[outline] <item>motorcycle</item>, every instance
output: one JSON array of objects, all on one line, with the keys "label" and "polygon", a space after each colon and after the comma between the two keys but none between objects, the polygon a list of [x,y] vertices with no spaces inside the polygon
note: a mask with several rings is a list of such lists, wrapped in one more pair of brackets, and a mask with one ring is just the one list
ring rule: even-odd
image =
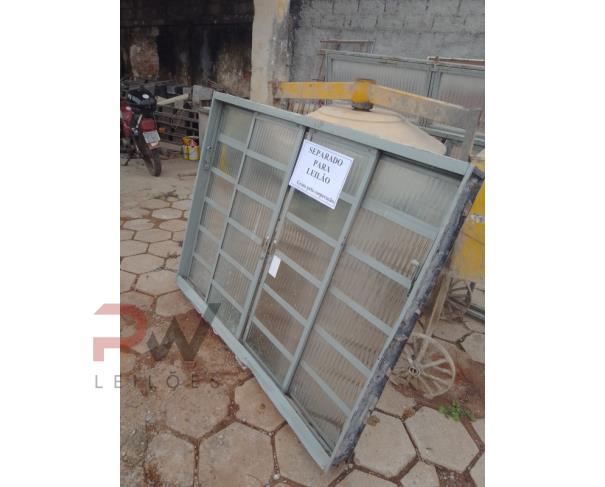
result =
[{"label": "motorcycle", "polygon": [[125,152],[129,155],[124,165],[127,165],[130,159],[137,154],[143,159],[147,168],[151,175],[156,177],[161,174],[160,139],[154,115],[156,107],[156,101],[154,95],[146,89],[133,89],[128,92],[125,100],[120,99],[120,118],[121,152]]}]

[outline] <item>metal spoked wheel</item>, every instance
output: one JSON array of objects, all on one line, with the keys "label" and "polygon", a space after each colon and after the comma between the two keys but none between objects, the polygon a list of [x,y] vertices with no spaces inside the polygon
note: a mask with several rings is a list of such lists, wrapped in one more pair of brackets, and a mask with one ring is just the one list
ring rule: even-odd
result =
[{"label": "metal spoked wheel", "polygon": [[448,320],[462,320],[465,314],[468,310],[471,304],[474,283],[463,279],[451,279],[447,296],[443,306],[442,316]]},{"label": "metal spoked wheel", "polygon": [[452,387],[455,379],[455,366],[451,357],[445,348],[434,339],[427,335],[417,333],[413,333],[407,342],[390,376],[390,380],[396,384],[408,384],[429,399],[445,393]]}]

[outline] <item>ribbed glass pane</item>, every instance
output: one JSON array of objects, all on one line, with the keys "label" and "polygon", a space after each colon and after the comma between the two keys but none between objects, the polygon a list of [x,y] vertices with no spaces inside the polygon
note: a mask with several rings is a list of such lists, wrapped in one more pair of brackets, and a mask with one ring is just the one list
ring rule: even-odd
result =
[{"label": "ribbed glass pane", "polygon": [[334,249],[333,248],[308,232],[286,219],[278,239],[277,249],[281,251],[314,276],[321,280],[323,277]]},{"label": "ribbed glass pane", "polygon": [[441,77],[439,87],[439,91],[436,97],[438,99],[469,108],[477,108],[481,110],[481,114],[479,124],[480,129],[483,131],[485,122],[485,81],[484,77],[477,77],[454,73],[448,73],[444,72]]},{"label": "ribbed glass pane", "polygon": [[218,247],[216,243],[210,238],[202,232],[198,232],[198,236],[195,249],[195,253],[207,264],[209,268],[213,267],[217,252],[218,252]]},{"label": "ribbed glass pane", "polygon": [[322,390],[305,370],[299,367],[294,375],[289,394],[302,411],[307,420],[311,423],[330,448],[334,448],[346,419],[345,415],[329,397]]},{"label": "ribbed glass pane", "polygon": [[224,257],[219,256],[214,278],[229,295],[238,303],[243,307],[248,289],[249,282],[247,278],[229,262]]},{"label": "ribbed glass pane", "polygon": [[260,252],[260,247],[244,234],[228,223],[223,244],[223,249],[232,257],[244,267],[253,275],[259,262]]},{"label": "ribbed glass pane", "polygon": [[347,244],[361,251],[386,265],[395,271],[412,279],[416,268],[412,261],[416,260],[419,264],[423,263],[431,245],[431,240],[400,226],[384,218],[362,208],[357,216],[348,239]]},{"label": "ribbed glass pane", "polygon": [[243,154],[238,150],[219,142],[217,145],[217,156],[214,164],[216,168],[235,179],[237,178]]},{"label": "ribbed glass pane", "polygon": [[241,315],[233,305],[216,289],[213,286],[210,290],[207,301],[208,303],[209,315],[207,321],[211,322],[213,316],[217,316],[225,326],[226,326],[235,334]]},{"label": "ribbed glass pane", "polygon": [[267,232],[273,211],[245,195],[237,191],[232,210],[231,217],[239,223],[263,239]]},{"label": "ribbed glass pane", "polygon": [[283,181],[284,172],[250,157],[246,157],[240,180],[240,184],[253,191],[264,198],[271,201],[275,202],[278,198]]},{"label": "ribbed glass pane", "polygon": [[363,363],[368,369],[372,369],[387,338],[385,334],[329,292],[327,293],[322,304],[314,327],[320,327]]},{"label": "ribbed glass pane", "polygon": [[374,269],[345,252],[341,255],[333,277],[332,284],[335,287],[390,326],[394,325],[407,298],[407,290],[401,285],[393,281]]},{"label": "ribbed glass pane", "polygon": [[234,185],[221,177],[210,172],[210,177],[207,192],[207,197],[215,202],[226,211],[229,209],[234,188]]},{"label": "ribbed glass pane", "polygon": [[371,184],[367,196],[435,226],[440,226],[452,202],[459,184],[456,178],[434,172],[384,155],[379,162]]},{"label": "ribbed glass pane", "polygon": [[246,338],[246,343],[251,350],[255,353],[263,366],[270,371],[278,383],[282,383],[289,367],[289,361],[254,324],[251,324],[249,333]]},{"label": "ribbed glass pane", "polygon": [[291,354],[294,354],[304,326],[295,319],[268,294],[262,290],[260,298],[255,311],[255,316],[268,330]]},{"label": "ribbed glass pane", "polygon": [[205,204],[202,213],[201,222],[200,220],[201,225],[208,229],[212,235],[214,235],[217,239],[221,238],[225,223],[225,219],[224,215],[210,205]]},{"label": "ribbed glass pane", "polygon": [[263,118],[258,118],[255,123],[249,148],[254,151],[264,155],[276,161],[287,165],[294,156],[295,150],[299,149],[295,146],[299,130],[295,125],[287,123],[274,121]]},{"label": "ribbed glass pane", "polygon": [[252,120],[252,113],[248,111],[228,105],[224,109],[220,126],[220,132],[242,142],[246,142]]},{"label": "ribbed glass pane", "polygon": [[317,288],[282,261],[280,265],[275,278],[267,274],[265,283],[305,318],[307,318],[312,307],[317,293]]},{"label": "ribbed glass pane", "polygon": [[202,266],[195,258],[193,258],[191,264],[189,275],[188,279],[200,294],[203,297],[205,297],[208,290],[210,284],[211,276],[207,269]]},{"label": "ribbed glass pane", "polygon": [[314,329],[311,333],[302,356],[302,361],[312,368],[315,372],[330,388],[349,408],[353,408],[355,402],[366,380],[365,376],[357,369],[342,355],[329,345]]},{"label": "ribbed glass pane", "polygon": [[320,133],[316,133],[310,138],[313,142],[324,146],[353,158],[353,162],[342,191],[355,196],[359,189],[361,180],[363,176],[367,171],[367,166],[369,162],[370,151],[364,147],[327,134]]},{"label": "ribbed glass pane", "polygon": [[375,80],[377,84],[401,90],[426,96],[428,83],[429,69],[424,65],[416,63],[396,62],[370,63],[362,59],[359,62],[354,59],[333,59],[332,66],[331,80],[336,81],[353,81],[360,78]]},{"label": "ribbed glass pane", "polygon": [[311,198],[298,191],[293,190],[293,196],[289,207],[289,211],[301,219],[309,223],[337,241],[341,232],[351,206],[340,198],[334,210]]}]

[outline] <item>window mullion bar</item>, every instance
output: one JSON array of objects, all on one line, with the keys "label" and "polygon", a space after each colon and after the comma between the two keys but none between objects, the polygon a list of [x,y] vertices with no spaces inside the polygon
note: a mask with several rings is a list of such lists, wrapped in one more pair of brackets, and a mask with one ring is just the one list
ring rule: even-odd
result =
[{"label": "window mullion bar", "polygon": [[343,347],[343,345],[331,335],[322,327],[318,325],[316,328],[318,333],[332,348],[346,359],[350,363],[360,372],[366,377],[366,379],[370,377],[371,372],[369,368],[362,363],[356,356]]},{"label": "window mullion bar", "polygon": [[306,362],[302,361],[300,365],[305,372],[310,376],[328,397],[345,415],[347,418],[351,414],[351,410],[346,404],[318,374],[317,374],[313,368],[309,366]]},{"label": "window mullion bar", "polygon": [[378,151],[376,150],[368,156],[367,163],[367,169],[362,180],[363,182],[358,189],[356,202],[352,204],[340,234],[339,241],[332,244],[333,250],[331,258],[322,282],[322,286],[317,293],[314,303],[308,318],[308,325],[300,339],[294,356],[294,360],[289,369],[282,386],[282,391],[287,392],[291,384],[296,368],[301,360],[303,352],[309,337],[320,308],[332,279],[336,266],[344,247],[346,239],[363,200],[365,194],[369,185],[370,179],[378,160]]},{"label": "window mullion bar", "polygon": [[411,286],[411,280],[405,276],[397,272],[370,256],[350,245],[346,245],[345,252],[346,252],[355,258],[359,260],[373,269],[406,288],[406,290],[409,290]]},{"label": "window mullion bar", "polygon": [[[225,223],[220,240],[220,244],[218,246],[219,250],[222,249],[226,233],[227,223],[231,214],[237,191],[235,188],[231,196],[229,208],[228,208],[226,213],[222,212],[226,218]],[[247,137],[245,147],[247,147],[251,139],[256,120],[256,112],[254,112]],[[245,153],[242,148],[242,153],[237,175],[236,179],[234,180],[239,181],[243,168]],[[218,263],[220,252],[217,252],[211,276],[211,282],[214,282],[215,275]],[[204,201],[211,201],[207,197]],[[241,311],[241,305],[240,307],[240,313]],[[221,136],[219,136],[220,141]]]}]

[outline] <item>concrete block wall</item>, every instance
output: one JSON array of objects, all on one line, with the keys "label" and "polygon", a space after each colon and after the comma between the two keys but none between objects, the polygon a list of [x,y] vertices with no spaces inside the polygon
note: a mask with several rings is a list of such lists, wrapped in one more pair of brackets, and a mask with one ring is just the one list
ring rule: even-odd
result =
[{"label": "concrete block wall", "polygon": [[316,53],[322,39],[336,39],[375,40],[374,53],[407,57],[424,58],[431,56],[477,58],[485,58],[485,43],[484,0],[291,0],[290,11],[293,23],[291,79],[299,81],[312,79]]}]

